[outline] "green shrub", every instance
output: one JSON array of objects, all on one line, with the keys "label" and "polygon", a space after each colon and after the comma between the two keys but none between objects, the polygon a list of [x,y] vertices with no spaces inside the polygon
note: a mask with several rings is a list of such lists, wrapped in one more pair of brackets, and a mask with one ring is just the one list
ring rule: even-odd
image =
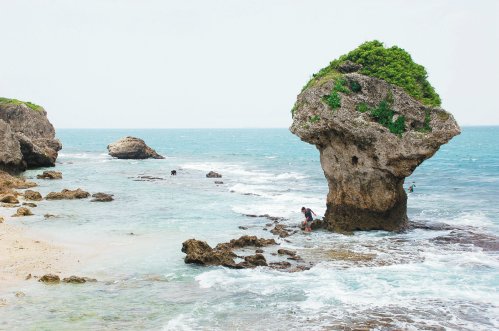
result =
[{"label": "green shrub", "polygon": [[41,111],[42,109],[42,107],[28,101],[28,102],[21,101],[16,99],[12,99],[0,97],[0,104],[4,104],[19,105],[23,104],[30,108],[31,109],[37,111]]},{"label": "green shrub", "polygon": [[405,131],[405,116],[400,116],[393,122],[393,117],[395,113],[390,107],[389,102],[385,99],[379,103],[377,107],[371,108],[365,103],[359,103],[357,106],[357,111],[364,113],[367,112],[379,123],[384,126],[388,128],[390,132],[395,134],[400,135]]},{"label": "green shrub", "polygon": [[325,100],[326,102],[329,106],[333,110],[341,107],[341,97],[337,91],[333,90],[330,95],[325,97]]},{"label": "green shrub", "polygon": [[335,81],[334,87],[334,91],[343,93],[348,94],[350,93],[350,90],[346,87],[347,83],[347,81],[342,77]]},{"label": "green shrub", "polygon": [[370,107],[365,103],[359,103],[357,106],[357,111],[362,112],[360,113],[364,113],[370,111]]},{"label": "green shrub", "polygon": [[319,115],[314,115],[310,117],[309,118],[309,122],[311,123],[315,123],[319,121],[321,119]]},{"label": "green shrub", "polygon": [[355,80],[351,80],[349,84],[349,86],[350,90],[354,92],[355,93],[357,93],[361,91],[361,85],[356,81]]},{"label": "green shrub", "polygon": [[324,77],[338,73],[337,69],[340,64],[348,60],[363,66],[359,72],[362,74],[382,79],[390,83],[401,87],[410,95],[424,104],[432,106],[440,106],[441,99],[427,79],[427,73],[424,67],[414,62],[409,54],[403,49],[396,46],[385,48],[381,42],[375,40],[364,43],[354,50],[336,60],[332,61],[328,67],[322,69],[316,74],[313,77],[306,87],[310,86],[319,81]]},{"label": "green shrub", "polygon": [[423,127],[417,130],[418,132],[427,133],[431,132],[432,130],[432,129],[430,125],[431,117],[430,110],[425,110],[425,116],[424,123]]}]

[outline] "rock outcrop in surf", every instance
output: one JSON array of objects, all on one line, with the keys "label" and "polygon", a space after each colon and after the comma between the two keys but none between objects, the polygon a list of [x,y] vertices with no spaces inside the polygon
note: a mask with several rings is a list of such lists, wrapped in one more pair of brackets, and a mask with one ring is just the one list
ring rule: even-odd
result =
[{"label": "rock outcrop in surf", "polygon": [[164,157],[160,155],[153,149],[147,146],[143,140],[135,137],[127,136],[107,146],[110,155],[119,159],[146,159],[150,158],[159,159],[163,159]]},{"label": "rock outcrop in surf", "polygon": [[328,229],[338,232],[379,229],[393,231],[403,229],[407,224],[407,196],[403,187],[404,179],[412,173],[418,165],[435,154],[441,146],[460,133],[460,129],[452,115],[439,107],[441,100],[426,79],[426,72],[423,67],[412,62],[410,55],[398,47],[384,48],[382,43],[375,41],[363,44],[357,49],[339,58],[315,75],[298,96],[293,112],[293,123],[290,130],[302,140],[316,146],[320,153],[320,161],[328,183],[327,209],[324,220]]},{"label": "rock outcrop in surf", "polygon": [[13,99],[0,98],[0,144],[2,147],[0,151],[0,170],[5,170],[11,172],[19,172],[30,168],[54,166],[58,153],[62,146],[58,139],[55,138],[55,132],[54,128],[48,119],[46,111],[41,107],[28,102],[23,102]]}]

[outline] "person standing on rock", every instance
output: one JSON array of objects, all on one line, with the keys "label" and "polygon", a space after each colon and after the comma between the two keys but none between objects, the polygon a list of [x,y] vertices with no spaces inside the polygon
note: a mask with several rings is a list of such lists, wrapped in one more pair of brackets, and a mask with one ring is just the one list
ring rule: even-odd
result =
[{"label": "person standing on rock", "polygon": [[305,228],[305,232],[310,232],[312,231],[311,226],[313,221],[313,217],[312,215],[316,216],[316,214],[309,208],[303,207],[302,206],[301,211],[305,216],[305,220],[303,223],[303,224]]}]

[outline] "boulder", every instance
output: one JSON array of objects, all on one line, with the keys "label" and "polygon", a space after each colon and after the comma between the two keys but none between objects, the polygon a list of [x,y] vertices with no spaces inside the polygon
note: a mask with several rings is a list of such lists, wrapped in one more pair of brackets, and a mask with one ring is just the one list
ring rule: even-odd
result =
[{"label": "boulder", "polygon": [[91,195],[89,193],[78,188],[79,189],[73,190],[64,189],[60,192],[51,192],[44,198],[47,200],[63,200],[82,199],[87,198]]},{"label": "boulder", "polygon": [[6,146],[0,152],[0,169],[7,170],[13,172],[23,171],[27,168],[50,166],[54,166],[58,153],[62,146],[59,141],[55,137],[55,131],[52,125],[48,120],[46,111],[41,107],[30,103],[12,99],[0,98],[0,140],[2,146]]},{"label": "boulder", "polygon": [[0,202],[10,204],[15,204],[19,203],[19,201],[16,197],[15,195],[11,194],[5,194],[7,195],[0,196]]},{"label": "boulder", "polygon": [[[403,187],[404,181],[423,161],[433,156],[441,146],[460,133],[460,129],[452,115],[440,107],[430,105],[438,96],[424,103],[402,88],[375,77],[362,74],[364,68],[358,72],[351,72],[350,64],[344,63],[344,67],[331,67],[338,62],[332,62],[331,66],[324,69],[310,81],[298,96],[293,112],[293,123],[290,130],[302,140],[316,146],[320,154],[320,162],[329,186],[326,204],[327,208],[324,219],[327,228],[332,231],[345,232],[360,230],[379,230],[398,231],[407,227],[407,196]],[[427,81],[425,87],[431,87]]]},{"label": "boulder", "polygon": [[60,281],[60,277],[58,275],[50,274],[45,274],[38,280],[41,282],[48,283],[52,283],[52,284],[61,282]]},{"label": "boulder", "polygon": [[210,178],[222,178],[222,175],[216,172],[212,171],[211,171],[205,175],[207,176],[205,177]]},{"label": "boulder", "polygon": [[119,159],[146,159],[150,158],[159,159],[163,159],[164,157],[160,155],[154,150],[145,144],[143,140],[138,138],[127,136],[107,146],[110,155]]},{"label": "boulder", "polygon": [[99,192],[92,195],[93,199],[92,198],[91,202],[109,202],[114,200],[113,195]]},{"label": "boulder", "polygon": [[28,216],[32,216],[33,214],[29,208],[23,207],[21,207],[17,209],[16,214],[12,215],[12,217],[19,217]]},{"label": "boulder", "polygon": [[43,173],[38,175],[37,176],[38,179],[62,179],[62,172],[56,171],[43,171]]},{"label": "boulder", "polygon": [[30,190],[26,190],[24,193],[24,198],[27,200],[37,201],[41,201],[42,199],[42,197],[40,193],[36,191]]},{"label": "boulder", "polygon": [[4,221],[4,217],[0,216],[0,223],[3,223]]},{"label": "boulder", "polygon": [[233,239],[228,243],[222,243],[215,246],[218,248],[225,248],[236,249],[243,248],[248,246],[261,247],[272,245],[276,245],[277,244],[274,239],[269,239],[259,238],[255,236],[244,235],[237,239]]}]

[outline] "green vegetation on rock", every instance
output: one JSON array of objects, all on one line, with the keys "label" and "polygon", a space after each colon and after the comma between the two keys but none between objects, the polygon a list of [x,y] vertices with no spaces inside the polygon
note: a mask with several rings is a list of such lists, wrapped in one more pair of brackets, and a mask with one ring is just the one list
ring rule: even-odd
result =
[{"label": "green vegetation on rock", "polygon": [[319,121],[320,120],[320,116],[318,115],[314,115],[310,117],[309,118],[309,122],[311,123],[315,123]]},{"label": "green vegetation on rock", "polygon": [[41,111],[43,108],[40,106],[35,104],[28,101],[28,102],[21,101],[16,99],[12,99],[0,97],[0,104],[4,104],[19,105],[23,104],[35,111]]},{"label": "green vegetation on rock", "polygon": [[385,99],[379,103],[377,107],[370,107],[365,103],[359,103],[357,106],[357,110],[363,113],[367,112],[379,123],[389,129],[390,132],[395,134],[400,135],[405,131],[405,116],[398,116],[394,122],[393,119],[395,113],[393,109],[391,109],[391,103]]},{"label": "green vegetation on rock", "polygon": [[403,49],[396,46],[385,48],[382,42],[375,40],[364,43],[354,50],[331,62],[329,66],[320,70],[307,84],[304,89],[319,84],[332,78],[337,78],[340,74],[337,69],[343,62],[350,61],[363,66],[358,72],[368,76],[380,78],[391,84],[401,87],[410,95],[424,104],[432,106],[440,106],[441,99],[427,79],[428,75],[424,67],[414,62],[409,54]]},{"label": "green vegetation on rock", "polygon": [[417,130],[418,131],[424,133],[428,133],[432,131],[432,129],[430,125],[431,117],[430,110],[425,110],[425,116],[424,123],[423,127]]}]

